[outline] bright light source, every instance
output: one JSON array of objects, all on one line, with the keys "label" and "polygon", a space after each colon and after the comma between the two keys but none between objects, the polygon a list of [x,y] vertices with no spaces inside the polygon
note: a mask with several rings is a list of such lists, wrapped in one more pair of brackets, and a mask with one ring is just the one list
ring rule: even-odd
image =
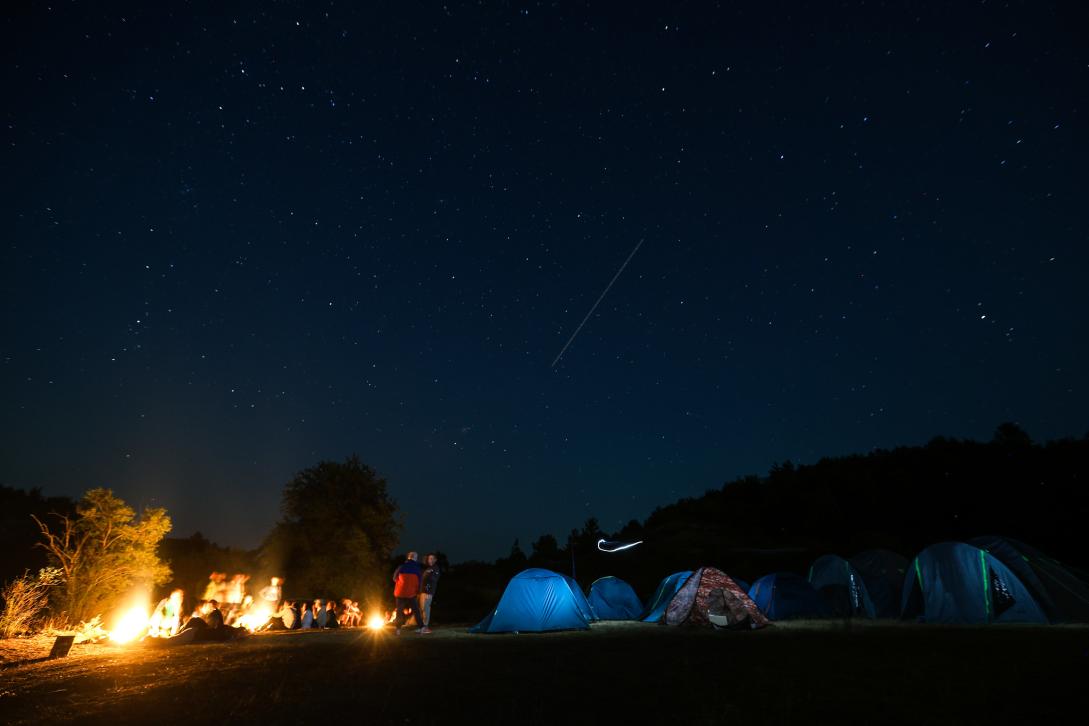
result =
[{"label": "bright light source", "polygon": [[386,624],[385,619],[380,613],[375,612],[370,615],[367,621],[367,628],[376,631],[383,630]]},{"label": "bright light source", "polygon": [[114,629],[110,631],[109,637],[111,641],[120,644],[129,642],[141,636],[148,629],[149,618],[146,609],[136,605],[124,615]]}]

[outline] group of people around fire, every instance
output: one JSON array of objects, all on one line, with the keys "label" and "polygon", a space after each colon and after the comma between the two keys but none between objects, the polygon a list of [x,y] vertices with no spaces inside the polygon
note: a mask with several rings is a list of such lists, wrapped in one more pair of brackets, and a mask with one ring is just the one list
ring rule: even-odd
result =
[{"label": "group of people around fire", "polygon": [[[256,597],[244,593],[248,575],[236,575],[228,582],[225,573],[212,572],[203,598],[188,616],[183,615],[184,592],[178,588],[158,603],[150,619],[148,633],[151,637],[177,639],[183,642],[228,640],[254,630],[289,630],[358,627],[365,625],[359,602],[344,598],[338,604],[334,599],[282,600],[282,578],[272,577],[269,585],[261,589]],[[421,566],[416,552],[409,552],[405,561],[393,573],[395,609],[384,621],[395,623],[395,633],[399,635],[409,616],[414,616],[419,634],[430,634],[431,607],[441,572],[437,556],[429,553]]]}]

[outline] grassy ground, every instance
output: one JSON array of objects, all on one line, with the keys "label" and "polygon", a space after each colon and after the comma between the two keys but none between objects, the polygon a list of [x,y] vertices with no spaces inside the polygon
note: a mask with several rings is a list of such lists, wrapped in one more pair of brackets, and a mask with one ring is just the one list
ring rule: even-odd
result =
[{"label": "grassy ground", "polygon": [[228,644],[204,644],[163,648],[95,646],[60,660],[6,666],[0,672],[0,723],[79,721],[138,723],[213,722],[327,722],[347,716],[359,723],[437,724],[442,723],[570,724],[593,723],[782,723],[921,724],[1079,723],[1089,670],[1089,629],[1053,627],[952,628],[896,625],[790,624],[744,633],[676,629],[635,623],[595,625],[593,631],[536,635],[469,635],[462,629],[438,629],[431,635],[338,631],[267,634]]}]

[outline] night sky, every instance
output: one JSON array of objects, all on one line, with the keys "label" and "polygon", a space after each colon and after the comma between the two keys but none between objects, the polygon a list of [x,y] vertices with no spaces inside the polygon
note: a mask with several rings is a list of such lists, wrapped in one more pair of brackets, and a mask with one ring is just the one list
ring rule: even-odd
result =
[{"label": "night sky", "polygon": [[[0,483],[74,496],[103,484],[134,504],[167,506],[180,537],[198,530],[221,544],[255,547],[277,518],[282,487],[301,468],[355,453],[385,476],[406,517],[404,547],[444,550],[454,560],[497,557],[547,531],[561,536],[593,515],[610,531],[665,504],[788,459],[798,462],[951,436],[987,439],[1000,421],[1016,421],[1038,441],[1089,431],[1089,142],[1089,13],[1081,3],[816,3],[807,11],[790,4],[438,3],[76,3],[59,1],[4,9],[0,383]],[[639,242],[638,250],[554,367],[552,363]]]}]

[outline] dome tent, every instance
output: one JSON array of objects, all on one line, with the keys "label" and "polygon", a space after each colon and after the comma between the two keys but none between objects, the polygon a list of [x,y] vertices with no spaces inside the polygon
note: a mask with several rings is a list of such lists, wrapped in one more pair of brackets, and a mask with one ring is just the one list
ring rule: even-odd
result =
[{"label": "dome tent", "polygon": [[862,576],[846,559],[830,554],[819,557],[810,568],[808,579],[810,583],[830,608],[835,615],[842,617],[858,617],[877,618],[876,609],[870,597]]},{"label": "dome tent", "polygon": [[899,618],[901,609],[901,596],[906,574],[910,563],[908,559],[897,553],[889,550],[875,549],[862,552],[849,559],[849,563],[858,571],[862,578],[874,607],[877,618]]},{"label": "dome tent", "polygon": [[914,559],[905,580],[902,598],[902,616],[927,622],[951,624],[1024,623],[1048,623],[1047,616],[1019,578],[1000,561],[982,549],[961,542],[944,542],[926,548]]},{"label": "dome tent", "polygon": [[627,582],[612,576],[608,576],[597,579],[591,586],[587,599],[596,619],[603,620],[638,620],[643,610],[643,605],[633,589]]},{"label": "dome tent", "polygon": [[667,576],[660,582],[653,595],[647,604],[641,619],[645,622],[659,622],[665,613],[666,608],[676,593],[693,573],[692,571],[681,571]]},{"label": "dome tent", "polygon": [[773,573],[756,580],[749,590],[748,595],[771,621],[799,618],[827,618],[833,615],[831,609],[806,579],[793,573]]},{"label": "dome tent", "polygon": [[573,629],[588,629],[593,616],[590,607],[581,591],[571,578],[549,570],[533,568],[522,571],[510,580],[493,612],[471,629],[471,633],[540,632]]},{"label": "dome tent", "polygon": [[972,538],[968,543],[984,550],[1008,567],[1026,587],[1040,606],[1051,623],[1089,622],[1089,584],[1070,568],[1018,540],[994,536]]},{"label": "dome tent", "polygon": [[760,610],[739,586],[728,575],[712,567],[703,567],[693,573],[671,599],[666,608],[662,621],[668,625],[686,624],[749,629],[756,629],[768,625],[768,620]]}]

